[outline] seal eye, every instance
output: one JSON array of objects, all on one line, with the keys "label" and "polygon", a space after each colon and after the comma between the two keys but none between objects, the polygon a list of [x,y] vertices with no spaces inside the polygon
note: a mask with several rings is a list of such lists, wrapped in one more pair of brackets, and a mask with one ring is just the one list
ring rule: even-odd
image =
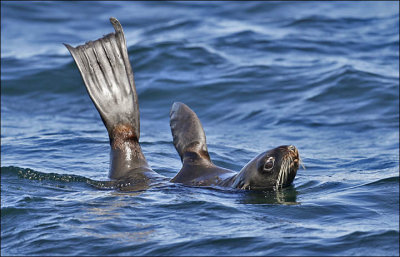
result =
[{"label": "seal eye", "polygon": [[274,163],[275,159],[274,157],[269,157],[266,161],[264,165],[264,169],[265,171],[269,171],[274,167]]}]

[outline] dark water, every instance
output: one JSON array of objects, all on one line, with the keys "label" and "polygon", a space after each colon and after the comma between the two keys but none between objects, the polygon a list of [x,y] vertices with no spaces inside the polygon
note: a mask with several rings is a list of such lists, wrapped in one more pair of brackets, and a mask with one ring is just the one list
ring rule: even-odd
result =
[{"label": "dark water", "polygon": [[[33,2],[1,2],[1,255],[399,255],[399,2]],[[173,146],[169,125],[169,110],[174,101],[183,101],[196,111],[204,126],[211,157],[217,165],[237,170],[258,153],[279,145],[292,144],[297,146],[306,168],[299,171],[292,187],[274,192],[252,192],[188,187],[165,183],[140,192],[98,189],[93,181],[107,181],[109,158],[108,136],[98,114],[88,96],[79,73],[71,57],[61,43],[80,44],[114,31],[108,20],[113,15],[123,24],[138,91],[141,115],[141,142],[144,153],[153,169],[171,179],[180,168],[180,159]]]}]

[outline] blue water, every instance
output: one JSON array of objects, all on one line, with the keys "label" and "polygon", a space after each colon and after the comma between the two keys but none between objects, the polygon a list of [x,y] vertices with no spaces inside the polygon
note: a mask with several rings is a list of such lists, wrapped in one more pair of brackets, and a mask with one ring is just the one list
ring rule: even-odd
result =
[{"label": "blue water", "polygon": [[[2,2],[1,8],[1,255],[399,255],[399,2],[50,2]],[[190,187],[169,183],[161,183],[141,192],[126,192],[93,186],[93,181],[106,181],[109,167],[108,135],[97,112],[87,94],[77,68],[62,42],[75,46],[114,31],[108,20],[111,16],[118,18],[124,29],[138,92],[141,116],[141,145],[147,160],[154,170],[171,179],[182,166],[173,145],[169,125],[169,110],[174,101],[185,102],[197,113],[205,129],[210,155],[216,164],[239,171],[254,155],[279,145],[292,144],[298,148],[306,169],[300,169],[292,186],[275,192],[254,192]]]}]

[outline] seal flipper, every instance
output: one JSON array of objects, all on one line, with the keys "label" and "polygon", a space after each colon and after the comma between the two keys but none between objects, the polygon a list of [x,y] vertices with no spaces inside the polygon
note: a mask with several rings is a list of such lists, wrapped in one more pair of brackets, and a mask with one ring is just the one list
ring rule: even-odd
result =
[{"label": "seal flipper", "polygon": [[114,18],[109,18],[115,30],[115,33],[111,33],[97,40],[87,42],[86,44],[75,47],[65,44],[73,57],[82,76],[83,80],[88,92],[106,127],[109,135],[111,148],[111,159],[110,178],[122,178],[133,172],[141,172],[144,170],[151,170],[142,152],[139,144],[140,128],[138,98],[136,91],[132,69],[129,60],[124,34],[121,25],[118,20]]},{"label": "seal flipper", "polygon": [[175,102],[172,107],[170,113],[170,124],[171,130],[173,137],[173,142],[175,147],[181,158],[182,162],[188,161],[195,162],[207,162],[211,163],[207,148],[205,134],[200,121],[197,116],[188,106],[184,104],[179,102]]},{"label": "seal flipper", "polygon": [[200,121],[195,113],[186,105],[179,102],[175,102],[172,107],[170,113],[170,124],[174,145],[181,158],[183,165],[179,173],[170,181],[194,185],[216,184],[217,180],[220,180],[219,175],[226,173],[231,173],[231,171],[215,166],[212,162],[209,155],[206,143],[206,137]]},{"label": "seal flipper", "polygon": [[88,42],[75,48],[67,44],[65,44],[73,57],[79,69],[90,97],[98,110],[110,136],[115,124],[131,124],[134,133],[139,139],[140,133],[140,126],[138,100],[132,71],[127,52],[126,43],[121,25],[115,18],[109,18],[116,32],[107,35],[97,40]]}]

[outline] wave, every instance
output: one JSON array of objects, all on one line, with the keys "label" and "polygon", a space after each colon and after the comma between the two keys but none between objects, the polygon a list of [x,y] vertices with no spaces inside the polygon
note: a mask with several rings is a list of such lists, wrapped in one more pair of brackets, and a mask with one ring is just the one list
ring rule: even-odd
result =
[{"label": "wave", "polygon": [[375,24],[380,21],[394,20],[398,20],[398,15],[391,15],[376,17],[356,17],[354,16],[342,17],[339,21],[337,17],[333,17],[326,15],[320,14],[322,15],[311,15],[295,18],[287,23],[285,26],[289,27],[296,26],[303,27],[303,26],[308,28],[313,25],[324,24],[332,25],[336,24],[340,24],[345,28],[349,26],[353,28],[358,25],[358,27],[370,24]]},{"label": "wave", "polygon": [[[326,243],[331,247],[337,251],[347,253],[344,255],[381,255],[385,253],[391,252],[392,254],[396,254],[395,244],[399,245],[398,244],[399,236],[399,230],[384,230],[378,229],[375,231],[355,231],[347,234],[343,236],[328,240]],[[384,246],[381,242],[385,242]],[[366,247],[368,250],[366,251]]]},{"label": "wave", "polygon": [[380,179],[377,180],[363,185],[361,186],[368,186],[366,187],[374,186],[372,187],[379,186],[389,186],[391,184],[399,184],[400,180],[400,177],[398,176],[394,176],[392,177],[391,177]]},{"label": "wave", "polygon": [[[21,168],[13,166],[9,166],[7,167],[1,167],[1,172],[3,176],[11,175],[15,176],[16,175],[20,178],[31,180],[45,181],[66,183],[70,183],[77,184],[82,183],[86,186],[101,190],[114,190],[127,192],[144,191],[141,185],[137,186],[133,184],[129,181],[123,181],[113,180],[103,181],[91,179],[83,176],[77,175],[64,174],[50,173],[45,173],[37,171],[27,168]],[[159,185],[160,181],[159,181],[154,185]]]},{"label": "wave", "polygon": [[[2,13],[1,83],[1,161],[1,168],[2,206],[2,255],[59,254],[88,255],[155,255],[159,254],[182,255],[200,254],[207,255],[330,255],[398,255],[398,159],[399,97],[398,34],[399,22],[397,2],[361,2],[356,6],[349,2],[254,2],[222,4],[217,2],[100,2],[75,2],[1,3]],[[196,111],[204,126],[209,144],[210,154],[215,163],[237,171],[251,158],[266,148],[284,144],[293,144],[297,146],[308,170],[300,169],[293,186],[276,191],[245,192],[232,189],[189,187],[161,180],[141,189],[107,179],[109,144],[106,130],[87,93],[77,68],[62,42],[78,45],[113,31],[108,19],[111,13],[120,20],[125,32],[140,103],[143,152],[156,171],[170,179],[182,165],[172,143],[168,114],[173,101],[185,102]]]}]

